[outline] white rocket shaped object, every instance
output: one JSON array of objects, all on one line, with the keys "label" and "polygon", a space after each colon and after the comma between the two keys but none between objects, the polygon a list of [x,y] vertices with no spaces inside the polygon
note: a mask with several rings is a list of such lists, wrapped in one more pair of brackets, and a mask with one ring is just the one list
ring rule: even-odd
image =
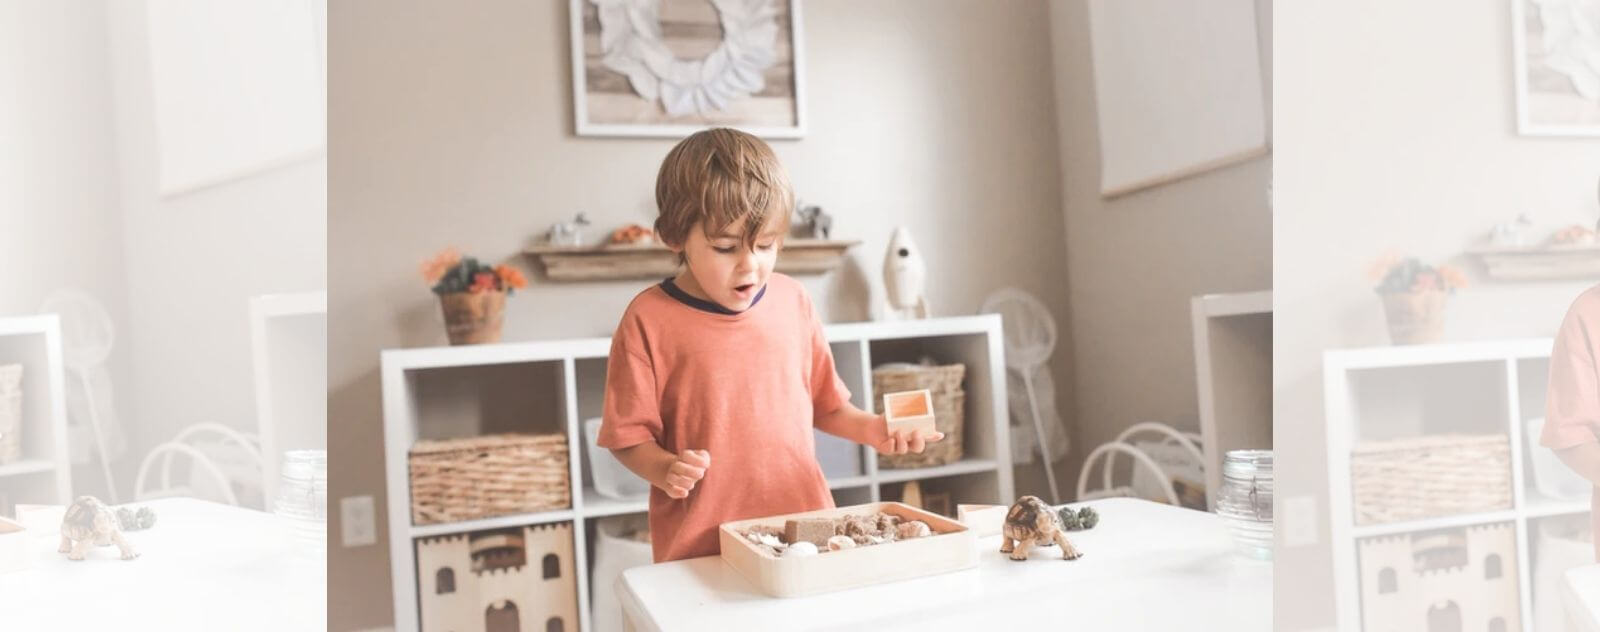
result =
[{"label": "white rocket shaped object", "polygon": [[930,315],[924,295],[925,267],[923,259],[908,230],[904,227],[897,227],[891,237],[884,261],[884,283],[888,305],[894,310],[917,310],[917,317],[925,318]]}]

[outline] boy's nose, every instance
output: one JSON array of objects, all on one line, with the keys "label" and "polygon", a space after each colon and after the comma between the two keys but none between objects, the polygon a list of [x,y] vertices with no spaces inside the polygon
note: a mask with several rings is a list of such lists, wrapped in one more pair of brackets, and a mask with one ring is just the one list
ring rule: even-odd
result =
[{"label": "boy's nose", "polygon": [[739,271],[746,271],[755,268],[757,260],[755,252],[753,248],[745,248],[741,250],[741,255],[738,260],[737,265]]}]

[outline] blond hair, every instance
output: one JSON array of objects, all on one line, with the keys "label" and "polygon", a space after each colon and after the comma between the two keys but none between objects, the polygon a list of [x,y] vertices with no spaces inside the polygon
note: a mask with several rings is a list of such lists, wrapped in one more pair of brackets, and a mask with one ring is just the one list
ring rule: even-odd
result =
[{"label": "blond hair", "polygon": [[696,222],[702,222],[702,231],[710,239],[729,226],[742,221],[741,233],[744,246],[751,248],[766,226],[776,219],[779,234],[787,232],[794,203],[794,195],[785,170],[769,146],[754,135],[728,128],[713,128],[698,132],[684,139],[671,150],[661,164],[656,184],[658,215],[654,227],[659,237],[668,245],[683,246]]}]

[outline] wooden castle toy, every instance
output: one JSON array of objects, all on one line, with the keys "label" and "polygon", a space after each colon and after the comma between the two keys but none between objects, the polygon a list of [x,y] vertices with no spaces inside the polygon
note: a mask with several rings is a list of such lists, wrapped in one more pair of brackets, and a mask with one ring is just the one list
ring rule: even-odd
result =
[{"label": "wooden castle toy", "polygon": [[1358,541],[1363,629],[1372,630],[1477,630],[1513,632],[1521,630],[1515,534],[1510,524],[1487,524],[1433,532],[1375,537]]},{"label": "wooden castle toy", "polygon": [[423,631],[542,632],[549,630],[578,631],[577,603],[572,530],[571,523],[556,523],[423,538],[417,540],[416,555],[421,622]]}]

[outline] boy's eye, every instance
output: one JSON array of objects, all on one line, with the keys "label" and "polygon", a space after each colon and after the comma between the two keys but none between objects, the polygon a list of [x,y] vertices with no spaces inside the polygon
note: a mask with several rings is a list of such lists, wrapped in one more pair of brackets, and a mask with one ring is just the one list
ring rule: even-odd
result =
[{"label": "boy's eye", "polygon": [[713,246],[713,250],[719,253],[726,254],[731,254],[736,248],[736,246]]},{"label": "boy's eye", "polygon": [[759,244],[758,248],[762,250],[771,250],[775,245],[775,241],[764,244]]}]

